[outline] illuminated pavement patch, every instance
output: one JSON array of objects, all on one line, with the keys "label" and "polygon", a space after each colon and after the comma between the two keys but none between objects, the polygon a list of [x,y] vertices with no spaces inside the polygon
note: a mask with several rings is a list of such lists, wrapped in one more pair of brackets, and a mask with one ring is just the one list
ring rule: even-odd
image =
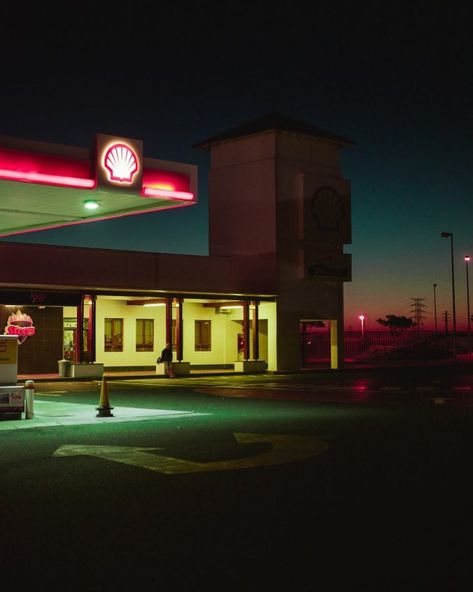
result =
[{"label": "illuminated pavement patch", "polygon": [[207,415],[207,414],[188,411],[136,408],[115,406],[111,408],[112,417],[96,417],[97,412],[96,405],[89,405],[73,403],[67,403],[44,401],[34,401],[34,419],[28,419],[0,421],[0,431],[66,425],[78,425],[104,423],[111,423],[152,420]]}]

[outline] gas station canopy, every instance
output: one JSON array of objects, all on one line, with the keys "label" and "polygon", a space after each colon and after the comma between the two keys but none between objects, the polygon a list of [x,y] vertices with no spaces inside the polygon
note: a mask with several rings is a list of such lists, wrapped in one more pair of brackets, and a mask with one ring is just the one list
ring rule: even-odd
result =
[{"label": "gas station canopy", "polygon": [[142,141],[101,134],[97,134],[93,150],[0,136],[0,237],[106,219],[192,205],[197,202],[197,166],[188,164],[144,158]]}]

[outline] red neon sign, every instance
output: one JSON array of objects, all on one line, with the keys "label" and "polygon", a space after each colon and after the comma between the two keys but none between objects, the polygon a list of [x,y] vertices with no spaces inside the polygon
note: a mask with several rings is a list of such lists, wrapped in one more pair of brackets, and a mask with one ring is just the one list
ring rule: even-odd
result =
[{"label": "red neon sign", "polygon": [[8,318],[4,333],[6,335],[13,335],[18,337],[18,343],[21,344],[30,336],[35,335],[35,328],[32,319],[29,315],[23,313],[18,309],[16,313],[12,313]]}]

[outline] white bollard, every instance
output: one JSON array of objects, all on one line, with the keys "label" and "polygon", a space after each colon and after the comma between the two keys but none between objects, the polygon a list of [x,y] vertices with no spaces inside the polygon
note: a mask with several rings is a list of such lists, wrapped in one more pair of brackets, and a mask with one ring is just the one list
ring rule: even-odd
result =
[{"label": "white bollard", "polygon": [[34,419],[34,380],[25,380],[25,419]]}]

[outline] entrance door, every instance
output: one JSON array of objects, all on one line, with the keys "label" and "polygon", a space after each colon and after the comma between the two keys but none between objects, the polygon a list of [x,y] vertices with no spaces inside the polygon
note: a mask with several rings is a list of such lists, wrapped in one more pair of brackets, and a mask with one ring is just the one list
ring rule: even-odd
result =
[{"label": "entrance door", "polygon": [[76,349],[77,337],[77,318],[64,318],[63,348],[63,358],[67,360],[74,361],[75,359],[74,354]]},{"label": "entrance door", "polygon": [[300,323],[300,333],[302,368],[330,368],[331,364],[330,321],[304,321]]}]

